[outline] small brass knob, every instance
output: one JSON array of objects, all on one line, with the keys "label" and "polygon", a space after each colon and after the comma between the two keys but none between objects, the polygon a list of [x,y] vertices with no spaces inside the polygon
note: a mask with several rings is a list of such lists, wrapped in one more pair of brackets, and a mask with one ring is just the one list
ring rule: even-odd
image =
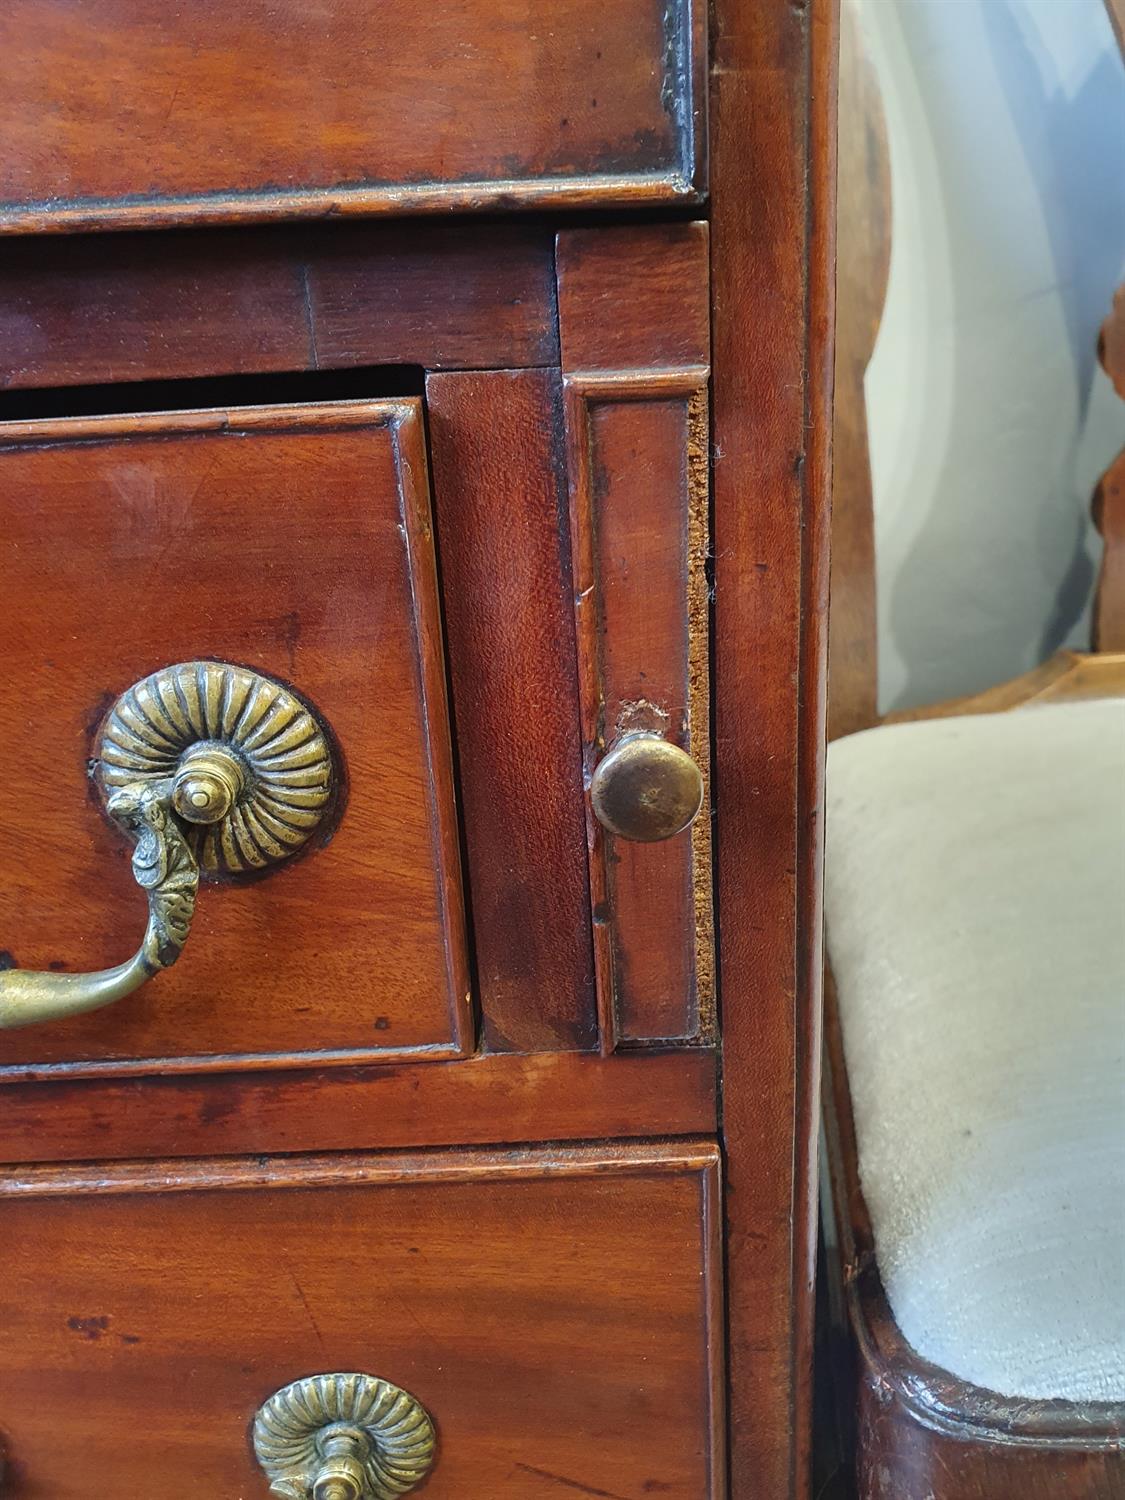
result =
[{"label": "small brass knob", "polygon": [[187,821],[196,824],[215,824],[229,815],[245,785],[245,773],[237,756],[224,746],[204,741],[190,747],[184,753],[172,782],[172,803],[177,813]]},{"label": "small brass knob", "polygon": [[645,733],[628,736],[615,744],[597,765],[591,781],[591,798],[594,811],[601,824],[615,835],[635,842],[656,842],[673,837],[691,824],[703,806],[704,784],[701,771],[689,755],[675,744],[654,734]]}]

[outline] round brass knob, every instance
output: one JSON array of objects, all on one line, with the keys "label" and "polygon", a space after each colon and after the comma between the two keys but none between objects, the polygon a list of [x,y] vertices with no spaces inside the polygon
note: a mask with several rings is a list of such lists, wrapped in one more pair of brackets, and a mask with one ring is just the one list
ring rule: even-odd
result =
[{"label": "round brass knob", "polygon": [[219,822],[230,814],[245,784],[245,775],[237,756],[224,746],[203,741],[191,747],[184,753],[172,782],[172,803],[177,813],[187,821],[197,824],[211,824]]},{"label": "round brass knob", "polygon": [[701,771],[689,755],[675,744],[654,734],[638,734],[624,738],[611,748],[595,769],[591,783],[591,798],[594,811],[603,826],[619,837],[638,842],[654,842],[668,839],[685,829],[697,816],[703,803],[704,785]]}]

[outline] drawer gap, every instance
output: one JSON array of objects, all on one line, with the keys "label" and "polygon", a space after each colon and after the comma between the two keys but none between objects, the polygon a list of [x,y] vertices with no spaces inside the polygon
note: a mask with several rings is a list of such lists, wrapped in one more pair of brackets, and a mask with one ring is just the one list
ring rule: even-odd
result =
[{"label": "drawer gap", "polygon": [[214,376],[87,385],[61,388],[0,391],[0,421],[26,421],[56,418],[121,415],[148,412],[270,405],[295,405],[344,400],[373,400],[424,395],[424,370],[418,365],[380,365],[336,370],[297,370],[256,375]]}]

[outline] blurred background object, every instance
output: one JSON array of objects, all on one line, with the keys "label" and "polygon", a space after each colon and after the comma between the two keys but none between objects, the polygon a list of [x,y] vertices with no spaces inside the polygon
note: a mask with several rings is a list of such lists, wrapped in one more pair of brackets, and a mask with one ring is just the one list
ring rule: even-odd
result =
[{"label": "blurred background object", "polygon": [[1103,0],[856,0],[856,11],[881,92],[889,137],[893,225],[888,286],[881,328],[866,378],[878,581],[879,709],[883,712],[978,690],[1028,670],[1063,645],[1086,646],[1099,545],[1088,506],[1095,483],[1125,441],[1125,412],[1096,360],[1097,335],[1125,269],[1125,71]]}]

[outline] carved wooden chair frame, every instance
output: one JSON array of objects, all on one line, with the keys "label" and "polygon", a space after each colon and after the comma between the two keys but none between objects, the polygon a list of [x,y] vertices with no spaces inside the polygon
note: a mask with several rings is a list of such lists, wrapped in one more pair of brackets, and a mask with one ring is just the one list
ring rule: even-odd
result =
[{"label": "carved wooden chair frame", "polygon": [[[880,1280],[870,1219],[860,1186],[855,1132],[833,983],[828,973],[825,986],[824,1122],[839,1251],[826,1268],[850,1330],[843,1418],[853,1420],[860,1494],[959,1500],[981,1497],[1111,1496],[1125,1484],[1125,1407],[1117,1404],[1014,1401],[966,1382],[919,1357],[901,1336]],[[891,204],[887,140],[878,86],[854,13],[845,5],[842,29],[840,90],[838,286],[828,721],[829,739],[890,722],[1004,711],[1027,704],[1125,696],[1125,449],[1102,477],[1094,499],[1094,516],[1104,543],[1095,607],[1092,654],[1065,650],[1027,674],[978,694],[882,716],[877,711],[874,521],[863,379],[878,333],[889,269]],[[1125,401],[1125,285],[1121,286],[1100,337],[1099,358]],[[1109,0],[1111,15],[1125,53],[1125,0]]]}]

